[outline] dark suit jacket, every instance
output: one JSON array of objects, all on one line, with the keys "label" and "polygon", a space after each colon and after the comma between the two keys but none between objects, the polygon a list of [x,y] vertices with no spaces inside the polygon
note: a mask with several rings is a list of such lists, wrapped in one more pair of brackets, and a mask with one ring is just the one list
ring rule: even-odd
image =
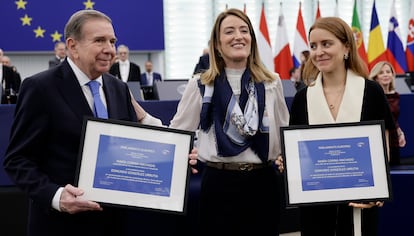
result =
[{"label": "dark suit jacket", "polygon": [[[84,117],[94,115],[69,64],[66,60],[58,66],[32,76],[23,81],[15,111],[15,116],[11,131],[10,141],[3,164],[6,171],[15,184],[30,196],[29,231],[35,235],[70,235],[79,231],[81,226],[85,226],[82,230],[83,235],[110,235],[105,227],[116,222],[118,216],[113,215],[119,211],[106,207],[102,212],[85,212],[71,215],[67,213],[62,213],[51,209],[52,199],[58,188],[69,184],[76,185],[75,176],[78,159]],[[103,74],[103,88],[106,98],[109,118],[136,122],[137,118],[132,105],[129,90],[126,84],[109,74]],[[89,234],[83,231],[89,229]]]},{"label": "dark suit jacket", "polygon": [[[136,64],[132,62],[130,62],[130,67],[128,79],[127,81],[140,81],[140,76],[141,72],[140,67]],[[115,62],[111,67],[109,73],[120,79],[121,79],[120,68],[119,62]]]},{"label": "dark suit jacket", "polygon": [[[148,86],[148,83],[146,73],[142,73],[141,76],[141,86]],[[153,83],[155,83],[155,81],[162,81],[162,79],[161,74],[154,72],[153,73]]]},{"label": "dark suit jacket", "polygon": [[3,65],[0,64],[2,67],[3,72],[3,76],[0,80],[0,89],[2,89],[3,82],[4,80],[5,85],[5,89],[1,94],[1,104],[9,104],[7,103],[15,104],[17,99],[17,95],[19,92],[21,81],[20,75],[11,68],[11,67]]},{"label": "dark suit jacket", "polygon": [[49,68],[59,65],[61,62],[55,55],[54,57],[50,59],[48,63],[49,63]]}]

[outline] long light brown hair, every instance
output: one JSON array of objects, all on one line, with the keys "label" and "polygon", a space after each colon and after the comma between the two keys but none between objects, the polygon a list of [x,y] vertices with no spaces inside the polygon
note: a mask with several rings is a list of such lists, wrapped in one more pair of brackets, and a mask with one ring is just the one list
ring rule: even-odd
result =
[{"label": "long light brown hair", "polygon": [[[358,75],[364,78],[368,78],[368,69],[366,65],[357,52],[357,48],[353,32],[350,26],[344,21],[340,18],[336,17],[322,17],[315,21],[309,30],[308,39],[313,29],[322,29],[327,31],[331,33],[343,44],[349,48],[349,55],[348,59],[344,59],[345,68],[351,70]],[[306,84],[311,84],[316,78],[319,72],[318,68],[312,63],[312,60],[307,60],[304,68],[303,75],[303,79]]]}]

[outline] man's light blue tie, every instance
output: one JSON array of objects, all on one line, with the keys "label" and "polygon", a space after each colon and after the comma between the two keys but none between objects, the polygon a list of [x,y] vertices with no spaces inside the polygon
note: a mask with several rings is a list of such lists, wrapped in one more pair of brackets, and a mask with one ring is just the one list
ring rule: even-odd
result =
[{"label": "man's light blue tie", "polygon": [[88,81],[88,85],[92,93],[94,101],[95,116],[99,118],[103,118],[107,119],[108,118],[108,114],[106,108],[103,103],[100,96],[99,91],[100,84],[98,81],[92,80],[89,83]]}]

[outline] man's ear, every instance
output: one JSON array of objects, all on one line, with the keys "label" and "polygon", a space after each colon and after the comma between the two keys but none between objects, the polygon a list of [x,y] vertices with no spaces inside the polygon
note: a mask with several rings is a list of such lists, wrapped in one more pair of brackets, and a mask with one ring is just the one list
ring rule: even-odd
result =
[{"label": "man's ear", "polygon": [[70,54],[71,55],[75,58],[79,58],[78,57],[77,41],[76,40],[72,38],[68,38],[66,41],[66,46],[67,50]]}]

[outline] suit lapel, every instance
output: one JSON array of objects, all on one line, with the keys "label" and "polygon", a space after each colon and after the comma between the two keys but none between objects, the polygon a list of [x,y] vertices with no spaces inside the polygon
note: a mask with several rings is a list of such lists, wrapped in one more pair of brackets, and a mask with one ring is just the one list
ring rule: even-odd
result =
[{"label": "suit lapel", "polygon": [[128,76],[127,81],[131,81],[133,79],[131,78],[133,74],[133,67],[131,63],[128,65],[130,65],[129,68],[129,72]]},{"label": "suit lapel", "polygon": [[59,92],[61,93],[63,98],[73,112],[81,121],[85,115],[93,116],[93,113],[89,106],[89,105],[74,73],[70,67],[66,59],[61,65],[57,73],[56,78],[56,82],[58,83],[56,87],[60,90]]},{"label": "suit lapel", "polygon": [[120,72],[120,66],[119,62],[117,62],[115,68],[115,77],[116,77],[121,80],[122,80]]},{"label": "suit lapel", "polygon": [[104,89],[107,106],[107,109],[109,118],[117,116],[113,113],[115,113],[117,109],[117,101],[120,101],[114,96],[118,93],[114,88],[117,86],[113,85],[113,83],[114,81],[110,79],[108,75],[107,74],[103,74],[102,76],[103,84],[103,89]]}]

